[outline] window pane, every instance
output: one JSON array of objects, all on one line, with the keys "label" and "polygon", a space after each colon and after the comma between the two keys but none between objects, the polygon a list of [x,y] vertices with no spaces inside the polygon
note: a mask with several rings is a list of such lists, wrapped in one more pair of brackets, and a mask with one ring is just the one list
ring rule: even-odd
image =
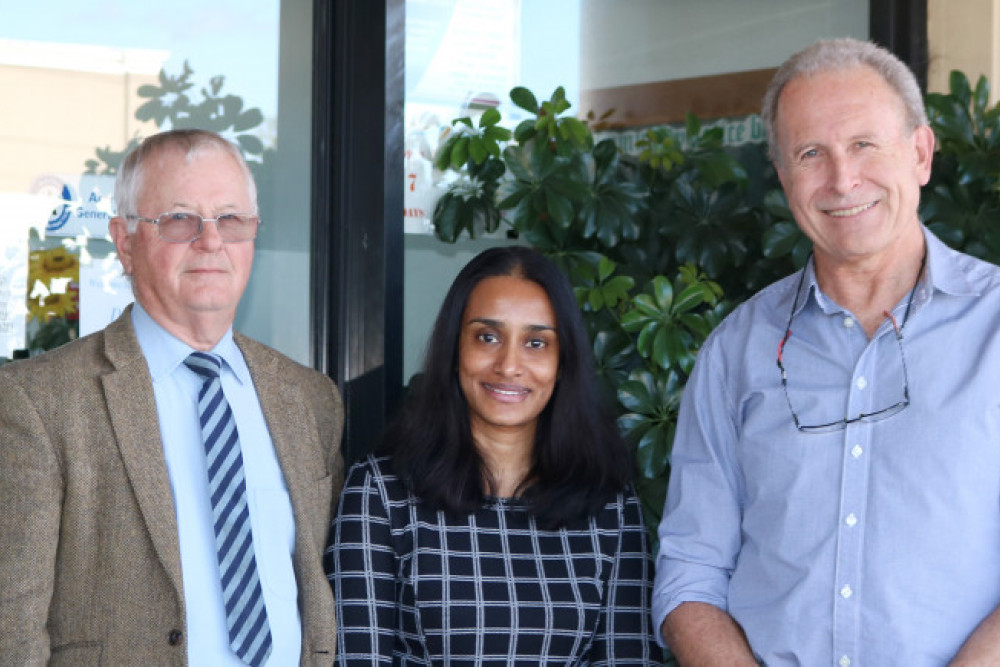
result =
[{"label": "window pane", "polygon": [[107,234],[107,221],[113,211],[113,175],[126,149],[144,136],[173,127],[199,127],[217,131],[241,145],[257,179],[263,224],[258,238],[253,277],[239,309],[235,328],[278,348],[302,362],[309,363],[309,232],[311,92],[311,59],[312,23],[311,2],[270,0],[176,0],[166,12],[162,6],[123,0],[103,1],[100,11],[74,0],[54,0],[41,6],[21,3],[5,9],[0,29],[0,152],[5,158],[0,165],[0,358],[20,348],[48,348],[67,338],[101,329],[132,299]]},{"label": "window pane", "polygon": [[580,0],[497,0],[488,4],[477,0],[406,0],[406,119],[404,204],[405,208],[404,279],[405,286],[403,384],[418,370],[429,331],[447,288],[463,265],[488,245],[516,243],[502,231],[470,240],[465,236],[453,245],[444,244],[431,235],[430,219],[434,203],[454,175],[436,171],[431,162],[443,132],[449,129],[454,118],[469,116],[476,120],[486,108],[497,107],[503,116],[503,125],[512,128],[528,114],[511,103],[508,92],[515,86],[527,86],[543,101],[560,85],[565,88],[569,100],[578,100]]},{"label": "window pane", "polygon": [[[529,115],[510,103],[509,92],[512,86],[527,86],[541,103],[560,85],[578,118],[610,116],[598,138],[613,138],[625,152],[638,153],[635,144],[652,124],[681,122],[704,91],[696,84],[689,99],[675,100],[684,106],[677,118],[662,122],[661,97],[652,94],[663,83],[776,67],[795,51],[821,37],[840,36],[868,37],[869,0],[593,0],[406,0],[406,81],[405,226],[404,384],[417,371],[432,321],[450,283],[465,262],[490,244],[517,242],[507,238],[505,223],[498,233],[470,240],[465,232],[453,246],[432,237],[430,218],[436,200],[458,176],[453,170],[435,171],[432,160],[443,133],[451,130],[451,120],[467,115],[474,120],[488,107],[497,105],[508,128]],[[702,119],[723,125],[729,143],[763,141],[757,116]],[[748,103],[750,109],[760,108],[756,93]],[[653,123],[637,123],[636,117],[657,118]]]}]

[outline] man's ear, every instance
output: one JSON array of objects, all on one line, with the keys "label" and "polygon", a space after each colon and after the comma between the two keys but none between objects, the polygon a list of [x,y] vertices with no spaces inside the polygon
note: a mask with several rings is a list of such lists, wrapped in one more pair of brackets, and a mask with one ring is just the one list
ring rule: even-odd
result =
[{"label": "man's ear", "polygon": [[922,125],[915,128],[913,139],[914,139],[917,162],[915,166],[919,182],[921,186],[926,185],[930,177],[936,139],[933,130],[927,125]]},{"label": "man's ear", "polygon": [[109,230],[119,258],[124,270],[125,275],[131,275],[133,266],[132,245],[133,235],[128,232],[128,224],[126,220],[119,216],[114,216],[109,222]]},{"label": "man's ear", "polygon": [[776,159],[771,161],[777,175],[780,183],[783,189],[785,189],[785,176],[780,159]]}]

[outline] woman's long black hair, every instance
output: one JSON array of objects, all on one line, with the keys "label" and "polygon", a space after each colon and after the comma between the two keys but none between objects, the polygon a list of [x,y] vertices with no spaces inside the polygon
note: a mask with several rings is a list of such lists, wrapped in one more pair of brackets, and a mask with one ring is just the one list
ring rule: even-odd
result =
[{"label": "woman's long black hair", "polygon": [[541,526],[556,527],[591,516],[630,482],[634,465],[631,450],[624,445],[615,422],[598,389],[589,339],[571,285],[560,269],[542,254],[524,246],[492,247],[478,255],[462,269],[446,295],[429,340],[421,378],[412,384],[403,412],[388,427],[380,451],[392,455],[394,469],[416,496],[431,506],[457,515],[472,512],[484,502],[483,462],[472,440],[468,406],[458,380],[458,352],[463,317],[471,291],[486,277],[513,276],[537,283],[546,291],[555,315],[559,345],[559,377],[549,402],[539,417],[529,484],[520,496]]}]

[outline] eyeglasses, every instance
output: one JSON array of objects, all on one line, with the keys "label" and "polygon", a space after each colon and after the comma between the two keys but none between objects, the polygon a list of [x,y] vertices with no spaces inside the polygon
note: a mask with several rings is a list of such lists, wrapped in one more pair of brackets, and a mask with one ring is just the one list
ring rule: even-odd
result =
[{"label": "eyeglasses", "polygon": [[861,413],[854,417],[846,417],[836,421],[817,425],[808,425],[802,424],[793,406],[788,389],[787,373],[782,361],[784,347],[792,334],[791,325],[796,312],[799,294],[803,285],[806,269],[802,268],[802,273],[795,295],[785,334],[778,346],[777,364],[781,374],[781,382],[785,397],[796,428],[802,433],[829,433],[844,429],[850,424],[859,422],[864,423],[876,422],[887,419],[903,411],[910,403],[907,367],[902,343],[903,337],[902,331],[908,320],[917,286],[926,264],[926,251],[925,251],[916,280],[910,292],[902,323],[898,325],[893,315],[888,311],[882,312],[891,323],[899,349],[903,373],[903,399],[885,408],[869,413]]},{"label": "eyeglasses", "polygon": [[194,213],[176,212],[167,212],[154,219],[137,216],[127,216],[127,218],[156,225],[159,238],[168,243],[185,243],[192,242],[201,237],[204,222],[215,222],[220,236],[224,242],[243,242],[252,240],[256,237],[258,228],[262,221],[259,216],[246,214],[224,214],[214,218],[204,218]]}]

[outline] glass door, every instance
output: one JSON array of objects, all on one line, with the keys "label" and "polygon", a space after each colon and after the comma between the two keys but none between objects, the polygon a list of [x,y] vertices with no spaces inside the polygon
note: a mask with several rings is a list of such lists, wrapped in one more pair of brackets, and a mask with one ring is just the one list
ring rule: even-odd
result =
[{"label": "glass door", "polygon": [[307,364],[310,360],[310,212],[312,3],[307,0],[176,0],[166,12],[162,6],[119,0],[101,2],[100,11],[72,0],[53,0],[43,5],[19,2],[4,9],[0,27],[0,149],[0,303],[0,360],[36,353],[104,327],[133,299],[108,237],[107,222],[114,213],[113,176],[126,150],[147,135],[174,127],[198,127],[217,131],[240,145],[256,176],[263,224],[258,240],[253,275],[237,315],[236,328]]}]

